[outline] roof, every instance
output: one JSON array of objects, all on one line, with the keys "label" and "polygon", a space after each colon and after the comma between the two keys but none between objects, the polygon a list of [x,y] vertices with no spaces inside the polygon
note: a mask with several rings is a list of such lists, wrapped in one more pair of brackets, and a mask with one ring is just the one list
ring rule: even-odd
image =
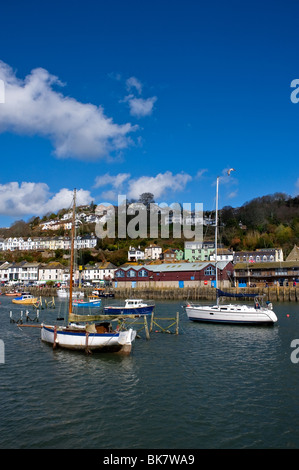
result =
[{"label": "roof", "polygon": [[293,248],[286,259],[286,261],[299,261],[299,246],[298,248],[295,244]]},{"label": "roof", "polygon": [[94,265],[86,265],[84,268],[84,270],[92,270],[109,269],[116,269],[116,266],[109,262],[101,262],[103,263],[98,263]]},{"label": "roof", "polygon": [[54,262],[47,263],[49,264],[44,264],[42,265],[42,269],[64,269],[67,267],[58,262],[52,261]]},{"label": "roof", "polygon": [[299,261],[282,261],[280,262],[265,262],[255,263],[257,262],[251,263],[237,263],[234,267],[235,270],[254,269],[266,269],[287,268],[299,268]]},{"label": "roof", "polygon": [[[185,263],[186,262],[178,263],[169,263],[153,265],[144,265],[146,266],[141,265],[137,266],[129,265],[118,268],[124,271],[129,271],[127,270],[133,269],[137,271],[141,269],[146,269],[152,272],[166,272],[189,271],[200,271],[210,265],[215,265],[215,262],[206,261],[205,262]],[[227,261],[222,261],[217,264],[219,269],[222,270],[226,267],[229,262]]]}]

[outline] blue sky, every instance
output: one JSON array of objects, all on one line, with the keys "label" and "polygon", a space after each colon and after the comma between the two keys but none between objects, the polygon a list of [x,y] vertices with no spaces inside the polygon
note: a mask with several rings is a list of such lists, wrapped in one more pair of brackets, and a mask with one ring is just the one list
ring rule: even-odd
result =
[{"label": "blue sky", "polygon": [[299,77],[298,46],[299,4],[295,1],[208,2],[194,1],[131,1],[32,1],[24,2],[12,0],[1,6],[0,51],[0,75],[5,87],[5,102],[0,104],[0,138],[1,160],[0,187],[0,226],[9,226],[13,221],[47,213],[69,206],[72,189],[77,187],[80,203],[116,202],[117,194],[125,194],[129,200],[147,191],[154,192],[156,202],[203,203],[204,211],[215,208],[215,180],[229,168],[236,168],[229,178],[222,178],[220,186],[220,205],[239,206],[255,197],[281,192],[294,196],[299,193],[299,104],[291,102],[291,82]]}]

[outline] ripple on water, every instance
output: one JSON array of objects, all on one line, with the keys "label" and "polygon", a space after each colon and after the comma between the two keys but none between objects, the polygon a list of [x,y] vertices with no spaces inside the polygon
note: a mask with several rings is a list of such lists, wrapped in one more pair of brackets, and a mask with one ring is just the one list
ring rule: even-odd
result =
[{"label": "ripple on water", "polygon": [[[289,360],[291,341],[299,330],[299,318],[296,304],[288,304],[288,318],[284,306],[279,306],[279,325],[273,328],[219,325],[192,324],[182,313],[179,336],[152,333],[150,341],[136,340],[132,355],[124,358],[110,354],[88,356],[52,348],[40,342],[38,329],[20,329],[9,323],[9,304],[5,299],[1,304],[1,338],[5,343],[5,364],[1,366],[0,385],[0,414],[1,448],[100,448],[104,449],[205,448],[295,448],[299,446],[298,385],[298,367]],[[180,309],[179,303],[160,303],[160,314],[169,316]],[[55,318],[57,313],[42,311],[40,317]]]}]

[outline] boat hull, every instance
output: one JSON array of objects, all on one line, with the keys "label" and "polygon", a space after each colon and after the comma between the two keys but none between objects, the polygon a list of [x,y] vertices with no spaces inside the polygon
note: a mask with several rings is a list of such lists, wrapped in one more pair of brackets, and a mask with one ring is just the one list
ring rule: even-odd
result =
[{"label": "boat hull", "polygon": [[38,301],[38,299],[37,298],[27,299],[22,299],[14,298],[12,301],[12,303],[23,305],[33,305],[37,303]]},{"label": "boat hull", "polygon": [[188,317],[191,321],[219,323],[240,324],[273,324],[277,322],[277,318],[275,314],[272,310],[265,308],[257,309],[249,307],[229,305],[227,306],[186,306],[186,312]]},{"label": "boat hull", "polygon": [[[57,296],[61,298],[69,298],[69,293],[68,291],[60,290],[61,291],[57,291]],[[76,297],[83,298],[84,296],[84,292],[73,292],[72,294],[72,298],[78,298]]]},{"label": "boat hull", "polygon": [[76,330],[72,330],[64,327],[58,328],[52,326],[41,324],[41,340],[46,343],[66,349],[83,351],[88,352],[96,351],[99,352],[112,352],[126,354],[130,354],[132,348],[132,344],[136,336],[136,330],[131,329],[114,333],[88,333],[84,328]]},{"label": "boat hull", "polygon": [[110,306],[104,307],[104,314],[113,315],[151,315],[154,309],[154,306],[148,305],[150,306],[134,307],[128,307],[114,306]]},{"label": "boat hull", "polygon": [[71,304],[75,307],[100,307],[101,305],[101,300],[93,302],[83,302],[77,301],[79,302],[74,302]]}]

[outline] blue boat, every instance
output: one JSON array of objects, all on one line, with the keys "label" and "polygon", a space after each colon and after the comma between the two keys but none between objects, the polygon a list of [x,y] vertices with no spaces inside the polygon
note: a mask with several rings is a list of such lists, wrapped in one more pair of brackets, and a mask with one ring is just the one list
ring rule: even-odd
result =
[{"label": "blue boat", "polygon": [[155,305],[153,304],[144,303],[142,299],[125,299],[125,305],[121,306],[114,305],[106,306],[104,308],[104,314],[117,315],[123,314],[126,315],[151,315],[154,309]]},{"label": "blue boat", "polygon": [[72,305],[75,307],[100,307],[101,305],[101,299],[100,299],[96,296],[90,296],[88,301],[84,301],[79,299],[73,300]]}]

